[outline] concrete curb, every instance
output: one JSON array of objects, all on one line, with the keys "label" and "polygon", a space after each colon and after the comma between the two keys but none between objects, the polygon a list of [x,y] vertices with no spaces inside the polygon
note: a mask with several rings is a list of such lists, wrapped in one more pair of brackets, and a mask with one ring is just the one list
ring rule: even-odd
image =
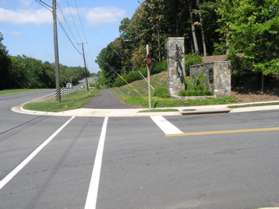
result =
[{"label": "concrete curb", "polygon": [[[129,109],[101,109],[81,108],[73,110],[66,111],[60,112],[49,112],[35,111],[24,109],[23,106],[28,103],[45,99],[51,96],[54,96],[54,93],[38,98],[32,100],[11,108],[12,111],[17,113],[24,114],[42,116],[46,116],[69,117],[73,116],[80,117],[139,117],[162,116],[168,116],[191,115],[209,114],[226,113],[240,113],[247,112],[264,111],[279,110],[279,105],[271,105],[275,103],[277,104],[279,101],[260,102],[246,103],[237,104],[217,105],[198,106],[184,107],[173,107],[159,108],[163,110],[166,109],[177,109],[177,112],[139,112],[147,109],[143,108]],[[241,106],[252,105],[258,105],[263,104],[266,106],[243,107]],[[238,107],[236,108],[228,108],[231,106]]]}]

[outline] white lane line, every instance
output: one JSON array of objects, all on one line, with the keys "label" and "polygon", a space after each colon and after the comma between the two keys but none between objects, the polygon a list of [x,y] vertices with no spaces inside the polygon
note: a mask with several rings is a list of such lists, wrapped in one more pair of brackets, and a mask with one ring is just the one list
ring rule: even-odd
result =
[{"label": "white lane line", "polygon": [[168,120],[161,116],[151,116],[151,118],[156,125],[167,135],[183,134],[183,132],[171,123]]},{"label": "white lane line", "polygon": [[87,197],[85,207],[85,209],[96,209],[98,192],[99,188],[99,184],[101,171],[102,165],[103,154],[105,141],[107,129],[108,119],[108,117],[105,117],[103,124],[101,133],[97,149],[95,159],[94,165],[90,182]]},{"label": "white lane line", "polygon": [[67,121],[58,129],[49,137],[40,145],[30,154],[16,167],[7,175],[0,181],[0,190],[4,188],[22,169],[43,150],[58,134],[76,117],[73,116]]}]

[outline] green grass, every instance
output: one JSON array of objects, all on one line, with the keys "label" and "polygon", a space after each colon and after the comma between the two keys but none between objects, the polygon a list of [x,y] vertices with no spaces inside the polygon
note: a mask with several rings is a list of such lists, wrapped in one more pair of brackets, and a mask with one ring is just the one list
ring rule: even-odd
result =
[{"label": "green grass", "polygon": [[[148,107],[147,86],[145,80],[139,80],[141,81],[136,81],[128,85],[113,89],[116,95],[118,95],[121,100],[127,104],[134,106]],[[237,101],[235,97],[231,96],[219,98],[215,98],[191,100],[183,100],[172,98],[166,98],[152,96],[152,108],[164,107],[168,107],[191,106],[197,106],[208,105],[225,104],[236,103]],[[155,89],[164,88],[168,88],[168,81],[167,83],[168,77],[167,72],[163,72],[152,76],[151,80],[151,84]]]},{"label": "green grass", "polygon": [[[226,97],[218,98],[201,99],[189,100],[182,100],[171,98],[166,98],[152,97],[152,106],[153,108],[164,107],[171,107],[190,106],[194,106],[211,105],[224,104],[228,104],[235,103],[236,101],[235,97],[229,96]],[[127,96],[129,97],[121,97],[122,100],[126,103],[130,105],[137,106],[147,107],[148,103],[148,98],[146,97],[131,97]]]},{"label": "green grass", "polygon": [[47,101],[34,102],[26,104],[24,107],[26,109],[38,111],[54,112],[58,112],[75,109],[83,107],[86,104],[92,99],[92,97],[96,96],[97,92],[96,90],[91,90],[88,92],[84,90],[80,90],[64,97],[62,99],[61,103],[58,103],[55,99],[45,100]]},{"label": "green grass", "polygon": [[0,90],[0,96],[4,96],[13,95],[20,93],[26,92],[34,90],[35,89],[9,89],[7,90]]},{"label": "green grass", "polygon": [[275,102],[271,103],[262,103],[254,104],[240,105],[234,105],[228,107],[234,109],[236,108],[240,108],[251,107],[268,106],[279,105],[279,102]]}]

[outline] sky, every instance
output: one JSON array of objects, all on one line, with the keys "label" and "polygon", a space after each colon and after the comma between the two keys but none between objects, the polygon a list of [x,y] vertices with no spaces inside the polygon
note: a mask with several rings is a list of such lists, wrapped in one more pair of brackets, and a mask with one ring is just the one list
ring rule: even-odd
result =
[{"label": "sky", "polygon": [[[119,36],[119,25],[121,20],[125,17],[131,17],[139,4],[137,0],[57,0],[58,4],[58,14],[59,20],[73,41],[76,48],[81,52],[81,42],[86,42],[85,48],[88,67],[91,72],[96,72],[100,69],[95,62],[96,58],[102,48]],[[24,55],[51,62],[54,62],[53,41],[53,33],[51,12],[44,8],[35,0],[0,0],[0,31],[4,37],[3,43],[6,45],[10,55]],[[59,43],[60,63],[71,66],[83,66],[83,61],[81,55],[74,49],[62,30],[59,26]],[[51,5],[51,0],[44,0],[47,4]]]}]

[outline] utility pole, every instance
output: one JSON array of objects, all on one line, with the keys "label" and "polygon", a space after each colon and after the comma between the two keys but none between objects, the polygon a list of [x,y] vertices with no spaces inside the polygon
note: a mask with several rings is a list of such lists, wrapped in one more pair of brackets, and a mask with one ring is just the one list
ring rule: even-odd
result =
[{"label": "utility pole", "polygon": [[57,4],[56,0],[52,0],[52,5],[53,23],[53,30],[54,46],[55,64],[55,68],[56,86],[56,98],[59,103],[61,102],[61,97],[60,80],[59,57],[58,37],[57,24]]},{"label": "utility pole", "polygon": [[88,70],[87,72],[87,66],[85,56],[84,46],[84,42],[81,43],[82,47],[82,51],[84,63],[85,78],[86,88],[88,92],[89,90],[88,78],[87,74]]},{"label": "utility pole", "polygon": [[146,45],[146,60],[147,72],[148,88],[148,106],[150,110],[152,108],[151,93],[151,73],[152,59],[150,52],[149,45]]}]

